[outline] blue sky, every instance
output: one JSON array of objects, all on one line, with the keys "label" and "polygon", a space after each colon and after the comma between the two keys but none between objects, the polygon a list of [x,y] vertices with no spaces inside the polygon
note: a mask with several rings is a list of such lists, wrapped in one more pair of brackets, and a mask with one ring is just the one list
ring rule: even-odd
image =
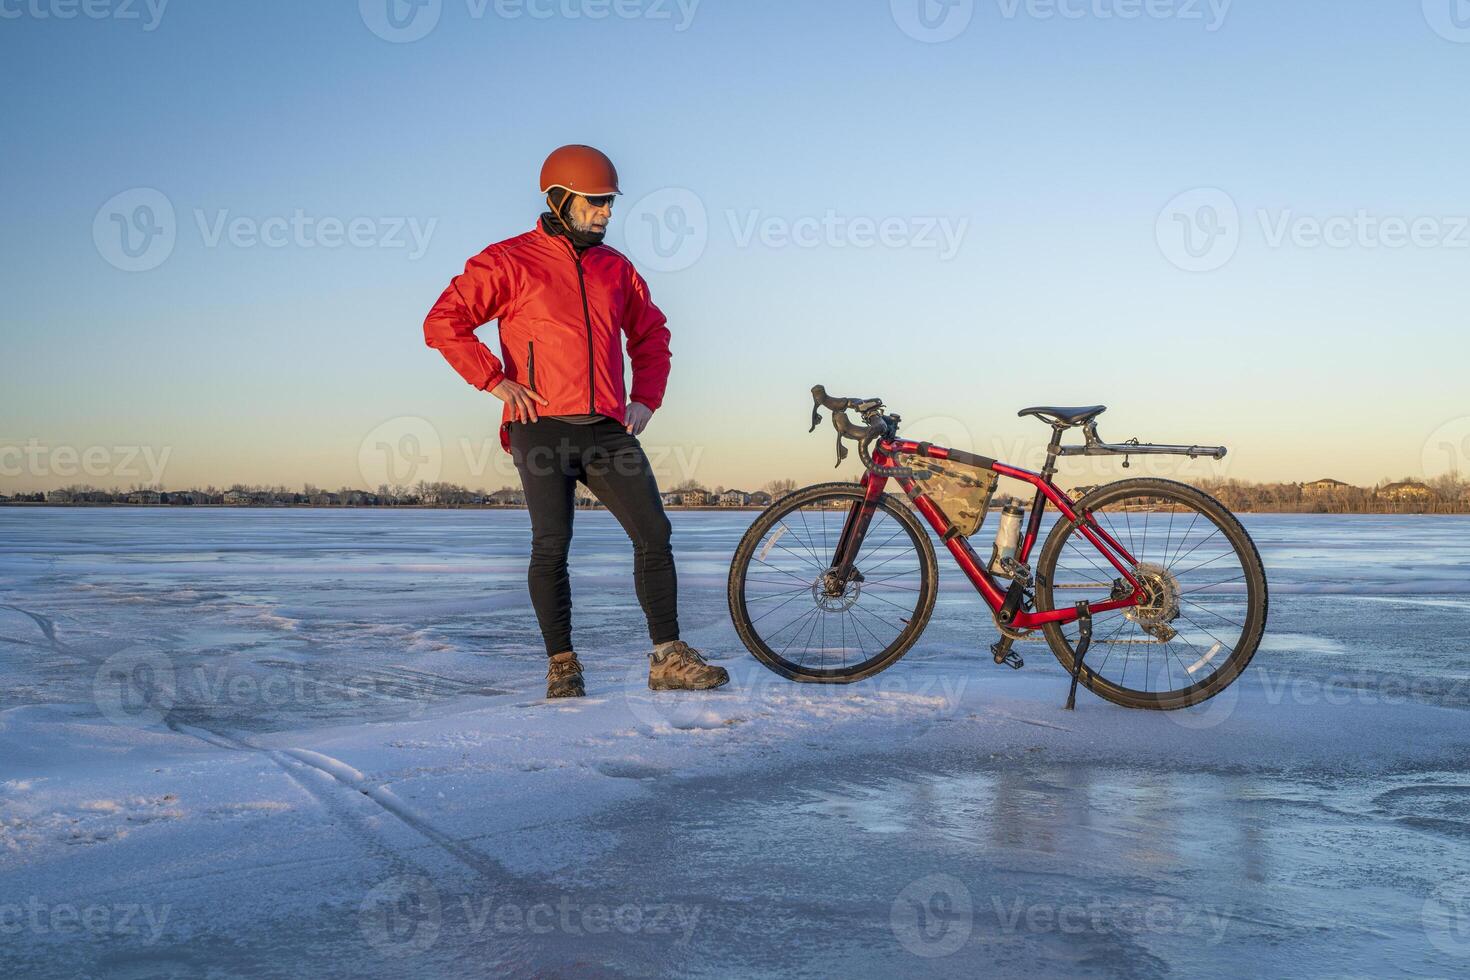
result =
[{"label": "blue sky", "polygon": [[[443,0],[420,9],[392,0],[414,40],[385,40],[387,0],[244,3],[0,0],[4,188],[1,236],[0,488],[152,483],[374,484],[376,447],[412,434],[430,465],[400,471],[492,488],[515,480],[493,443],[499,403],[467,387],[421,338],[423,313],[471,253],[529,228],[540,206],[534,178],[546,151],[565,142],[592,142],[614,155],[624,179],[610,239],[641,264],[674,332],[674,372],[667,400],[645,436],[665,478],[742,486],[831,475],[831,432],[807,436],[808,387],[883,396],[923,435],[1030,463],[1045,431],[1014,412],[1035,403],[1108,403],[1104,436],[1229,444],[1225,466],[1170,471],[1258,479],[1339,478],[1361,483],[1470,465],[1465,286],[1470,253],[1463,98],[1470,81],[1470,3],[1174,0],[922,0],[864,0],[852,3],[638,0]],[[116,226],[162,198],[173,230],[131,270]],[[131,446],[167,463],[152,473],[120,462]],[[63,447],[95,458],[97,475],[69,469]]]}]

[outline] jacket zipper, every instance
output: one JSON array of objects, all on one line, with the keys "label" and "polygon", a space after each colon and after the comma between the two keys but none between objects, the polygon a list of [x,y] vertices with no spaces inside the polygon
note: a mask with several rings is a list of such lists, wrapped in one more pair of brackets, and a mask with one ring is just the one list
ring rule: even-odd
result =
[{"label": "jacket zipper", "polygon": [[528,365],[528,374],[529,386],[532,391],[536,391],[535,372],[534,349],[534,341],[528,341],[528,355],[527,359]]},{"label": "jacket zipper", "polygon": [[593,343],[592,328],[589,305],[581,255],[573,248],[573,255],[577,271],[584,315],[584,323],[586,331],[589,398],[589,414],[596,414],[594,380]]}]

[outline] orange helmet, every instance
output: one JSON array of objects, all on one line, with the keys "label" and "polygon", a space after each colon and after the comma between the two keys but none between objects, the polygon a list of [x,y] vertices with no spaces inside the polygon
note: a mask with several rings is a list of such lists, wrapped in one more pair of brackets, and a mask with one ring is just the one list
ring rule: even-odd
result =
[{"label": "orange helmet", "polygon": [[543,165],[540,176],[541,193],[545,194],[557,187],[584,196],[598,196],[620,193],[617,172],[612,162],[605,154],[591,146],[573,144],[560,147],[550,154]]}]

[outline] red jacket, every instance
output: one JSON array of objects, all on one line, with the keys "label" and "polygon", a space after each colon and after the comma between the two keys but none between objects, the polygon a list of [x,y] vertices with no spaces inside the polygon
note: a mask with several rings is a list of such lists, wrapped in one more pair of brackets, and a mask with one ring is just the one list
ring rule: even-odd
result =
[{"label": "red jacket", "polygon": [[[464,272],[454,278],[430,311],[423,326],[427,345],[439,350],[460,375],[475,388],[489,390],[508,377],[547,398],[547,405],[537,405],[538,414],[557,415],[600,414],[624,421],[627,401],[638,401],[653,410],[660,408],[670,369],[669,333],[664,316],[650,299],[647,284],[624,255],[602,244],[578,254],[568,239],[547,233],[539,222],[535,230],[492,245],[468,261]],[[501,355],[498,359],[474,333],[489,320],[498,320]],[[625,392],[622,335],[632,367],[632,390]],[[509,404],[502,413],[501,442],[508,448]]]}]

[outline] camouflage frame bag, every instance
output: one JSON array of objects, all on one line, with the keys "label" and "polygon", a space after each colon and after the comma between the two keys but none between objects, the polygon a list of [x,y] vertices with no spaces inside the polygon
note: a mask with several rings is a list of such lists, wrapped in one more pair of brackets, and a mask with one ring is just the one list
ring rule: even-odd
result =
[{"label": "camouflage frame bag", "polygon": [[961,467],[926,458],[918,458],[906,462],[913,470],[931,473],[930,478],[921,482],[921,488],[941,509],[962,536],[968,537],[974,534],[983,523],[990,500],[998,484],[999,476],[992,471],[969,467]]}]

